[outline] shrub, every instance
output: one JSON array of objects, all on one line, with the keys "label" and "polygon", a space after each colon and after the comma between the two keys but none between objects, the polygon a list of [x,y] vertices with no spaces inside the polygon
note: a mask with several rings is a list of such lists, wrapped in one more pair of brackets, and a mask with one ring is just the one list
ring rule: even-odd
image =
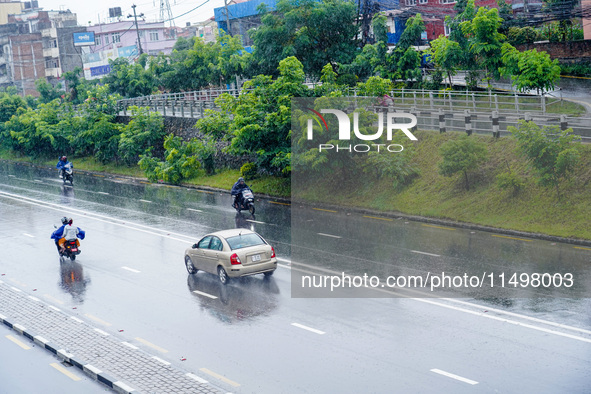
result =
[{"label": "shrub", "polygon": [[506,172],[498,174],[496,178],[498,187],[502,190],[510,190],[514,197],[522,190],[525,184],[523,180],[519,176],[513,168],[511,168]]},{"label": "shrub", "polygon": [[256,178],[257,176],[257,167],[255,163],[249,162],[243,165],[240,170],[241,174],[241,176],[245,178],[246,180],[250,180]]}]

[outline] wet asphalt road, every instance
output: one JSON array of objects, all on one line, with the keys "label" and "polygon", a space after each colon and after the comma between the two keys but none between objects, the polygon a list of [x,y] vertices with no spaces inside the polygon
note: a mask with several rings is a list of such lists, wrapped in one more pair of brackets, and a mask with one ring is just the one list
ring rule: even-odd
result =
[{"label": "wet asphalt road", "polygon": [[[54,171],[0,163],[0,214],[3,220],[0,237],[3,248],[0,264],[2,279],[104,329],[125,335],[130,343],[160,354],[162,358],[236,393],[415,392],[586,392],[591,385],[591,309],[589,299],[591,249],[544,241],[502,238],[485,233],[385,220],[257,201],[257,216],[235,215],[226,194],[128,182],[122,179],[76,174],[74,188],[63,186]],[[526,289],[517,296],[500,292],[459,299],[419,298],[292,298],[292,273],[296,279],[303,270],[326,275],[341,272],[357,275],[368,273],[380,276],[422,273],[431,270],[487,272],[509,270],[517,265],[524,272],[561,271],[565,266],[577,276],[575,293],[560,289]],[[183,263],[183,251],[207,232],[240,226],[255,229],[275,246],[281,265],[269,281],[257,275],[222,286],[215,276],[203,273],[188,276]],[[78,260],[61,264],[49,235],[65,214],[88,233]],[[292,250],[292,225],[296,247]]]}]

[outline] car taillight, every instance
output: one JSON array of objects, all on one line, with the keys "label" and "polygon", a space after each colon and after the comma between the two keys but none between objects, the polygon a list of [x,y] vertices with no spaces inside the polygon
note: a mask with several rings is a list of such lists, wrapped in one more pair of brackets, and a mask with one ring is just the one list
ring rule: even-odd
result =
[{"label": "car taillight", "polygon": [[272,249],[272,253],[271,258],[275,258],[276,256],[275,251],[273,247],[271,247]]},{"label": "car taillight", "polygon": [[232,265],[242,264],[241,263],[241,261],[236,253],[235,253],[231,255],[230,260]]}]

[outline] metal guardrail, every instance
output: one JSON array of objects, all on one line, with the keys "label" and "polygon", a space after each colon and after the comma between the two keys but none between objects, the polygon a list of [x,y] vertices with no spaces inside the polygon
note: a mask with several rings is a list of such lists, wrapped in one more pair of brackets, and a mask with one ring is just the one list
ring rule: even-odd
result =
[{"label": "metal guardrail", "polygon": [[[444,131],[468,131],[468,125],[474,133],[492,133],[496,136],[506,135],[508,126],[517,124],[520,119],[533,120],[540,126],[549,126],[556,125],[563,129],[571,128],[586,141],[591,142],[591,118],[577,117],[547,113],[548,106],[560,101],[560,99],[511,93],[441,91],[399,89],[391,91],[390,94],[376,100],[375,111],[406,112],[416,114],[419,128]],[[199,91],[156,95],[120,100],[120,114],[127,115],[129,106],[139,106],[146,107],[165,116],[187,117],[196,119],[203,118],[206,109],[219,109],[213,101],[223,93],[228,93],[237,98],[240,90],[211,89]],[[358,97],[358,89],[350,89],[345,93],[353,97]]]}]

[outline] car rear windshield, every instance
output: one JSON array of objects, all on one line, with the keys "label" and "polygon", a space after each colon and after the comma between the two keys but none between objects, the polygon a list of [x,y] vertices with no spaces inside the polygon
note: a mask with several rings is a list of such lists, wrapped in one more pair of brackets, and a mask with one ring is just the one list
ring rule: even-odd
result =
[{"label": "car rear windshield", "polygon": [[244,248],[252,246],[262,245],[266,243],[263,240],[259,235],[250,233],[252,234],[247,234],[226,238],[226,240],[232,250]]}]

